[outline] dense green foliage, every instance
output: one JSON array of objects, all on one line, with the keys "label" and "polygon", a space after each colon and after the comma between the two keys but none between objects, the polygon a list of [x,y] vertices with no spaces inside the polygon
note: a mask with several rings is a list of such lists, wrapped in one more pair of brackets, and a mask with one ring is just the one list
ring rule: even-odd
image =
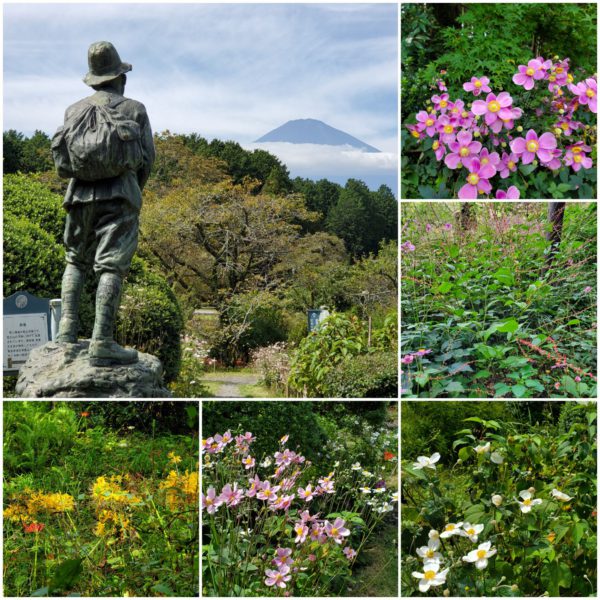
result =
[{"label": "dense green foliage", "polygon": [[[390,355],[396,355],[393,351],[397,346],[397,315],[393,311],[387,317],[381,329],[372,331],[372,340],[369,339],[368,327],[359,318],[335,312],[329,316],[300,343],[291,360],[289,383],[290,387],[309,397],[361,397],[354,392],[362,391],[366,397],[376,397],[381,391],[380,397],[397,397],[397,361]],[[376,365],[382,370],[378,375],[370,374],[369,378],[361,381],[369,367]],[[361,356],[366,357],[361,360],[352,360]],[[370,361],[368,355],[375,355]]]},{"label": "dense green foliage", "polygon": [[[482,418],[480,411],[492,402],[466,409],[463,402],[430,402],[427,407],[443,404],[459,405],[464,417],[460,430],[452,430],[452,449],[458,452],[458,460],[450,453],[433,454],[431,450],[412,446],[413,438],[403,439],[402,490],[402,591],[404,596],[432,595],[467,596],[596,596],[597,458],[597,405],[592,401],[569,404],[570,425],[566,428],[555,425],[551,419],[532,424]],[[434,562],[425,557],[437,545],[444,574],[432,590],[420,589]],[[448,429],[444,414],[432,412],[427,416],[435,429]],[[422,467],[428,457],[434,464]]]},{"label": "dense green foliage", "polygon": [[[9,596],[79,595],[84,596],[195,596],[198,592],[198,405],[187,404],[186,418],[174,424],[168,413],[174,406],[159,407],[158,401],[137,406],[135,402],[4,402],[4,556],[4,591]],[[147,428],[139,421],[142,413],[155,424],[147,434],[137,430]]]},{"label": "dense green foliage", "polygon": [[20,172],[25,173],[39,172],[50,170],[54,168],[50,147],[51,140],[45,133],[38,130],[35,131],[33,136],[28,138],[21,133],[14,130],[3,131],[3,172],[7,174]]},{"label": "dense green foliage", "polygon": [[402,394],[415,397],[596,397],[596,204],[566,204],[561,242],[555,253],[551,253],[545,235],[549,227],[543,204],[496,204],[465,204],[459,212],[456,204],[403,204],[402,303]]}]

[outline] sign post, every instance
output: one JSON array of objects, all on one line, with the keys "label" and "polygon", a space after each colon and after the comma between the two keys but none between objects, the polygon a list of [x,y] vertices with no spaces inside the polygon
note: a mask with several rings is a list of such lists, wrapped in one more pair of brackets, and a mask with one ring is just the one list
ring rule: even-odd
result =
[{"label": "sign post", "polygon": [[309,333],[317,329],[321,322],[331,314],[326,308],[321,308],[319,309],[310,309],[307,311],[308,315],[308,331]]},{"label": "sign post", "polygon": [[4,375],[15,375],[25,363],[32,349],[48,342],[51,338],[50,300],[39,298],[27,292],[18,292],[3,300],[3,369]]}]

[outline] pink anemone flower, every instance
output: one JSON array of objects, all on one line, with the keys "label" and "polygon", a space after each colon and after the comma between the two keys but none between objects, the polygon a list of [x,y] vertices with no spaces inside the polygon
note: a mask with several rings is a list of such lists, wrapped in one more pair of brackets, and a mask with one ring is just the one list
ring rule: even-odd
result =
[{"label": "pink anemone flower", "polygon": [[470,82],[465,82],[463,85],[463,89],[466,91],[471,91],[476,97],[482,92],[490,93],[492,89],[488,85],[490,81],[486,76],[480,78],[472,77]]},{"label": "pink anemone flower", "polygon": [[439,117],[437,121],[436,127],[438,132],[439,132],[441,141],[445,143],[449,143],[455,141],[456,137],[456,127],[451,121],[448,115],[444,114]]},{"label": "pink anemone flower", "polygon": [[291,576],[289,575],[290,569],[288,566],[284,565],[285,566],[280,567],[280,570],[276,570],[266,569],[265,572],[266,578],[264,583],[268,586],[276,586],[282,588],[286,588],[286,582],[291,580]]},{"label": "pink anemone flower", "polygon": [[591,112],[597,114],[597,83],[595,78],[588,78],[575,85],[571,84],[568,89],[579,98],[578,99],[580,104],[589,106]]},{"label": "pink anemone flower", "polygon": [[461,163],[464,167],[468,168],[472,160],[479,152],[481,150],[482,144],[476,141],[472,141],[472,134],[466,131],[462,131],[457,134],[457,141],[451,142],[449,144],[449,148],[453,151],[445,156],[444,162],[449,168],[454,169]]},{"label": "pink anemone flower", "polygon": [[564,159],[565,165],[570,166],[576,172],[583,168],[587,169],[591,168],[593,164],[592,159],[588,157],[585,152],[591,152],[591,147],[580,142],[576,144],[568,147]]},{"label": "pink anemone flower", "polygon": [[[474,101],[471,110],[476,115],[485,115],[485,123],[492,128],[495,133],[499,132],[502,126],[502,119],[510,119],[514,116],[511,108],[513,100],[511,96],[506,92],[502,92],[497,96],[492,93],[488,94],[485,101],[481,100]],[[495,127],[491,126],[496,123]]]},{"label": "pink anemone flower", "polygon": [[439,138],[438,140],[434,140],[433,144],[432,145],[432,149],[434,152],[437,160],[440,161],[446,152],[446,148]]},{"label": "pink anemone flower", "polygon": [[504,152],[502,156],[502,161],[499,167],[499,172],[502,179],[509,177],[510,173],[516,171],[517,167],[518,157],[516,154],[512,153],[510,155]]},{"label": "pink anemone flower", "polygon": [[481,165],[479,158],[474,158],[469,167],[470,174],[467,177],[467,183],[461,187],[458,193],[459,199],[476,199],[479,191],[489,193],[492,189],[488,179],[494,176],[496,171],[492,164]]},{"label": "pink anemone flower", "polygon": [[440,96],[436,95],[432,96],[431,99],[434,104],[435,111],[439,111],[446,112],[448,106],[449,98],[449,94],[445,93]]},{"label": "pink anemone flower", "polygon": [[416,126],[418,131],[425,131],[429,137],[433,137],[435,135],[436,131],[435,125],[437,116],[435,112],[431,113],[427,113],[426,111],[421,111],[415,116],[418,122]]},{"label": "pink anemone flower", "polygon": [[224,502],[221,496],[216,497],[216,492],[213,487],[209,487],[206,495],[202,494],[202,508],[205,508],[209,514],[215,513],[218,509]]},{"label": "pink anemone flower", "polygon": [[523,65],[519,65],[518,69],[518,73],[514,75],[512,79],[515,84],[523,86],[528,91],[534,87],[534,80],[538,80],[544,78],[545,72],[543,68],[543,64],[537,59],[533,59],[529,61],[527,66]]},{"label": "pink anemone flower", "polygon": [[345,521],[338,517],[332,524],[327,521],[325,523],[325,531],[328,536],[334,540],[337,544],[341,544],[343,542],[343,538],[350,535],[350,531],[345,526]]},{"label": "pink anemone flower", "polygon": [[548,162],[553,159],[551,151],[557,147],[557,142],[555,136],[547,131],[538,138],[537,133],[531,128],[527,133],[525,139],[521,137],[515,139],[510,142],[510,146],[513,153],[517,154],[521,159],[523,164],[531,164],[537,155],[541,162]]}]

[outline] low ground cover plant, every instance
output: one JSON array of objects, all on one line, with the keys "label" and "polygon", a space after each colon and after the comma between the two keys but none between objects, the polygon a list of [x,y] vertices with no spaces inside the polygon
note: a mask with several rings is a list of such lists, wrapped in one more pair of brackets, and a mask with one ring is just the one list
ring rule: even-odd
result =
[{"label": "low ground cover plant", "polygon": [[[11,402],[4,405],[4,502],[4,593],[8,596],[45,596],[68,595],[95,596],[194,596],[198,589],[198,487],[197,436],[174,435],[163,432],[151,436],[136,432],[136,425],[127,425],[120,431],[98,424],[101,419],[92,409],[76,412],[71,406],[84,403],[59,403],[55,407],[45,402]],[[118,406],[119,419],[125,416],[125,406]],[[197,422],[197,409],[194,417],[190,410],[190,422]]]},{"label": "low ground cover plant", "polygon": [[597,405],[594,401],[566,402],[563,408],[568,418],[562,421],[564,428],[545,422],[534,426],[472,417],[464,419],[465,428],[455,433],[453,449],[458,452],[458,460],[450,453],[444,456],[437,452],[419,456],[403,445],[402,479],[402,595],[476,596],[596,596],[596,554],[597,489],[596,466]]},{"label": "low ground cover plant", "polygon": [[596,204],[566,204],[562,236],[559,243],[546,239],[553,226],[547,219],[545,205],[537,203],[412,205],[404,203],[403,208],[401,259],[402,270],[401,393],[407,397],[596,397]]},{"label": "low ground cover plant", "polygon": [[[569,58],[554,55],[551,59],[533,55],[526,64],[516,64],[512,82],[490,79],[485,72],[475,72],[462,85],[463,97],[450,96],[442,75],[436,82],[437,91],[406,125],[411,134],[404,148],[403,166],[407,172],[402,197],[475,199],[482,198],[512,199],[527,198],[576,198],[591,199],[596,197],[596,147],[597,83],[596,76],[571,67]],[[418,181],[421,170],[427,174],[427,181]],[[417,168],[409,164],[416,159]],[[419,194],[411,195],[416,186]]]},{"label": "low ground cover plant", "polygon": [[396,438],[387,434],[374,434],[372,443],[379,455],[376,467],[366,467],[358,460],[352,461],[342,444],[332,442],[326,446],[328,457],[334,460],[332,471],[325,472],[303,456],[286,433],[279,441],[276,451],[261,455],[254,451],[255,435],[248,431],[236,434],[229,430],[203,440],[203,489],[202,498],[203,520],[203,596],[327,596],[340,594],[351,585],[354,570],[360,562],[367,543],[386,520],[394,518],[397,494],[394,482],[397,463]]}]

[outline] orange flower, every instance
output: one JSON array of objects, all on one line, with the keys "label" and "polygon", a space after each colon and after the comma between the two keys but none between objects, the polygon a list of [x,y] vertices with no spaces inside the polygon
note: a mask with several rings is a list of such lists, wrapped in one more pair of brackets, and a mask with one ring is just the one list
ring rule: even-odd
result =
[{"label": "orange flower", "polygon": [[81,417],[86,418],[90,416],[90,413],[88,411],[84,411],[80,413],[80,415]]},{"label": "orange flower", "polygon": [[395,456],[393,453],[392,453],[388,451],[385,451],[383,456],[384,460],[388,461],[396,457]]},{"label": "orange flower", "polygon": [[42,523],[34,523],[36,522],[27,525],[23,524],[25,533],[38,533],[42,531],[44,529],[45,525]]},{"label": "orange flower", "polygon": [[553,543],[556,536],[556,533],[554,532],[550,532],[546,539],[551,543]]}]

